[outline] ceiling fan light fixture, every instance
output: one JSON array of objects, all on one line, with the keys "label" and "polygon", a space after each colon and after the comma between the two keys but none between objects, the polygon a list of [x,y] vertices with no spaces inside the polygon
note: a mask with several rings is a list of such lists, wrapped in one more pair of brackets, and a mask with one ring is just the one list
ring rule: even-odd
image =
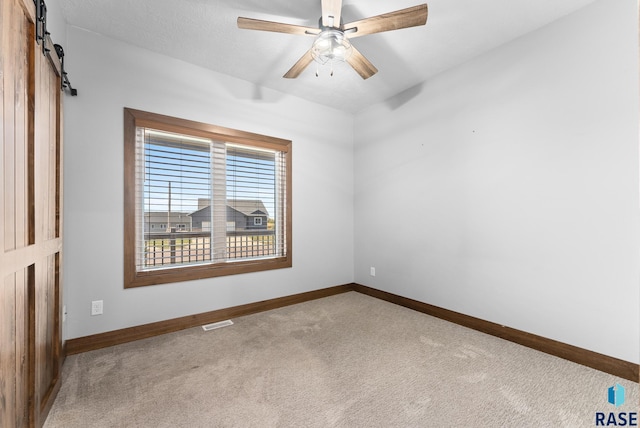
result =
[{"label": "ceiling fan light fixture", "polygon": [[323,65],[331,61],[345,61],[352,54],[352,47],[350,42],[343,32],[337,29],[326,29],[320,33],[314,42],[311,51],[312,58],[317,62]]}]

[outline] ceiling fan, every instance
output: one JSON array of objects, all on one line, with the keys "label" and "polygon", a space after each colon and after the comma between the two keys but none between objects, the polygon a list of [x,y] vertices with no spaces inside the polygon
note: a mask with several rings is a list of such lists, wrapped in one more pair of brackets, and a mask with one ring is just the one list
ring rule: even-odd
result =
[{"label": "ceiling fan", "polygon": [[319,21],[318,28],[240,17],[237,21],[238,28],[301,35],[315,36],[316,38],[312,46],[293,66],[283,77],[288,78],[296,78],[313,61],[323,64],[334,61],[346,61],[364,79],[371,77],[379,70],[351,44],[350,39],[370,34],[418,26],[426,24],[428,12],[427,4],[420,5],[343,24],[341,16],[342,0],[321,0],[322,15]]}]

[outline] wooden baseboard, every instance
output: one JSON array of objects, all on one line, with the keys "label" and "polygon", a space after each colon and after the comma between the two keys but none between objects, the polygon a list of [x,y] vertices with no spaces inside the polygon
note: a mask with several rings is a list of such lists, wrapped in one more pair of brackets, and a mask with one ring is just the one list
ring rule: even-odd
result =
[{"label": "wooden baseboard", "polygon": [[202,325],[279,308],[354,290],[351,284],[342,285],[258,302],[168,320],[77,338],[66,341],[66,354],[71,355],[156,336]]},{"label": "wooden baseboard", "polygon": [[354,291],[399,305],[466,327],[583,365],[635,382],[639,381],[640,374],[639,365],[574,346],[446,309],[408,298],[355,283],[343,285],[257,302],[209,312],[92,335],[69,340],[65,342],[66,356],[151,337],[224,320],[252,314],[347,292]]},{"label": "wooden baseboard", "polygon": [[352,289],[357,292],[396,304],[466,327],[491,335],[552,355],[614,375],[637,383],[640,378],[639,365],[609,356],[598,353],[543,337],[470,316],[390,293],[358,284],[353,284]]}]

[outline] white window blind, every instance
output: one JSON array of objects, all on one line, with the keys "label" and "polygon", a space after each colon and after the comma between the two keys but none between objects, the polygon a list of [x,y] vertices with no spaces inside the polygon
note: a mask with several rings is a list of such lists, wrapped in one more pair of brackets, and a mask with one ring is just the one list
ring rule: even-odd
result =
[{"label": "white window blind", "polygon": [[284,152],[258,147],[219,142],[208,139],[136,127],[136,269],[140,271],[207,263],[231,263],[235,261],[279,257],[286,256],[285,228],[286,180],[286,157]]}]

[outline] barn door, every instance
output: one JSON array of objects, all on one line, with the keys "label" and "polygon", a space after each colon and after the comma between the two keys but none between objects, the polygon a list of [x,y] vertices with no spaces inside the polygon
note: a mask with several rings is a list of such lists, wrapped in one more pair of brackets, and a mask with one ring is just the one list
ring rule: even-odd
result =
[{"label": "barn door", "polygon": [[49,38],[37,42],[36,8],[33,0],[0,0],[0,15],[1,48],[0,53],[0,99],[2,148],[0,157],[0,427],[41,426],[55,395],[61,363],[60,291],[61,239],[61,151],[60,66]]}]

